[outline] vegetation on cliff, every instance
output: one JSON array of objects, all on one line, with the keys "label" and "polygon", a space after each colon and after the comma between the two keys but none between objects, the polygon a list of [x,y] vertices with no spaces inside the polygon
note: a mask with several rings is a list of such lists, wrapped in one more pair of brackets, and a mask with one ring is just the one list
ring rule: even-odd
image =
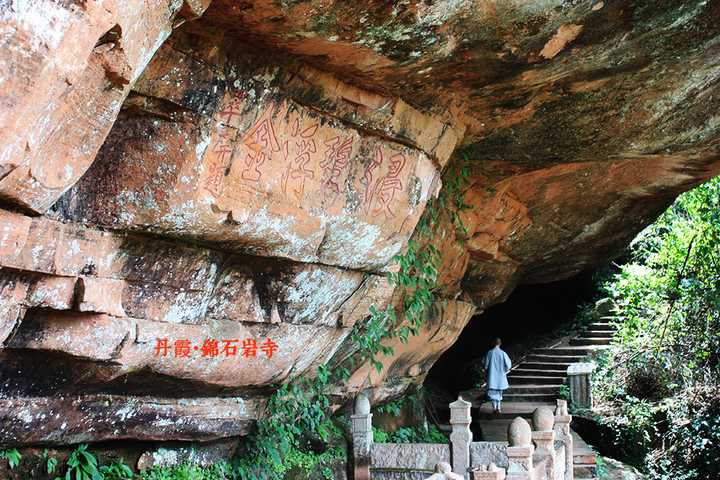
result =
[{"label": "vegetation on cliff", "polygon": [[438,271],[441,259],[440,254],[431,241],[435,235],[446,235],[441,218],[447,215],[453,228],[460,232],[465,231],[458,212],[468,207],[463,202],[463,188],[470,172],[461,160],[458,165],[447,171],[443,188],[437,198],[429,202],[416,229],[416,239],[409,242],[406,251],[395,258],[399,271],[387,274],[390,282],[396,287],[401,299],[398,306],[391,304],[382,310],[372,305],[366,321],[357,323],[349,336],[355,347],[355,353],[331,369],[326,365],[321,365],[314,377],[301,377],[288,384],[281,385],[268,402],[266,417],[258,421],[257,432],[249,438],[235,463],[235,473],[241,480],[268,479],[281,479],[286,471],[285,460],[290,452],[309,453],[303,446],[305,440],[315,438],[327,443],[331,437],[339,435],[340,429],[333,421],[330,409],[330,390],[348,379],[351,372],[367,361],[379,371],[384,367],[378,358],[382,355],[390,355],[394,352],[383,341],[397,337],[406,343],[410,335],[416,335],[433,306],[442,299],[436,292],[443,286],[438,283]]},{"label": "vegetation on cliff", "polygon": [[638,236],[631,246],[631,258],[614,277],[604,283],[603,288],[618,304],[619,334],[615,345],[601,360],[601,368],[596,379],[595,392],[601,408],[610,415],[605,421],[616,433],[616,443],[626,458],[645,470],[651,479],[675,480],[716,479],[720,474],[720,396],[717,391],[720,378],[720,179],[716,178],[679,197],[661,217]]}]

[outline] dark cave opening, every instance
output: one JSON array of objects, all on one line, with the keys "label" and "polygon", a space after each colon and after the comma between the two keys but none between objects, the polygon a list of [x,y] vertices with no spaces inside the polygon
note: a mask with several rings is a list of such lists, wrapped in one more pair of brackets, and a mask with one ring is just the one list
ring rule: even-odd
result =
[{"label": "dark cave opening", "polygon": [[470,320],[454,345],[444,352],[430,370],[424,383],[424,387],[429,408],[438,423],[444,423],[449,417],[448,403],[457,399],[459,393],[475,387],[478,382],[482,383],[482,361],[494,337],[500,337],[503,342],[503,348],[515,363],[534,348],[551,344],[572,328],[576,316],[581,306],[596,299],[598,294],[596,286],[596,270],[581,273],[569,279],[550,283],[521,285],[516,288],[506,301],[490,308]]}]

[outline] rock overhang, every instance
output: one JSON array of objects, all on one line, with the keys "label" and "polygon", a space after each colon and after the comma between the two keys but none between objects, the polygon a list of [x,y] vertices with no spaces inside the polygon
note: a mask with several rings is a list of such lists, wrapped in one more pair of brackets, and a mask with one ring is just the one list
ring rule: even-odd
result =
[{"label": "rock overhang", "polygon": [[[5,45],[23,44],[19,30],[40,42],[27,51],[36,57],[5,91],[6,141],[0,160],[0,191],[6,211],[20,206],[27,215],[3,211],[0,227],[0,306],[5,357],[24,365],[36,355],[52,354],[68,365],[65,393],[76,395],[78,375],[98,389],[118,393],[116,380],[135,373],[141,393],[168,394],[167,378],[193,392],[261,398],[278,382],[309,371],[320,362],[353,354],[347,331],[366,318],[368,307],[402,302],[382,275],[411,239],[431,242],[443,253],[440,274],[444,304],[433,312],[427,328],[409,344],[393,344],[398,354],[384,359],[383,375],[361,366],[339,397],[370,386],[378,402],[419,383],[438,355],[452,343],[474,312],[504,299],[518,283],[561,279],[610,258],[681,192],[719,172],[718,123],[712,111],[718,102],[718,30],[708,19],[720,16],[716,2],[674,2],[663,9],[640,2],[386,2],[215,2],[153,2],[143,11],[107,2],[105,12],[70,5],[50,16],[54,27],[46,32],[9,10]],[[164,361],[143,350],[159,335],[222,336],[225,332],[257,337],[275,332],[288,345],[312,347],[263,370],[237,364]],[[462,161],[471,173],[461,193],[470,209],[460,212],[466,233],[442,217],[444,234],[425,241],[413,233],[427,203]],[[42,37],[50,31],[68,39],[85,32],[80,54]],[[209,422],[165,439],[207,436]],[[228,435],[242,434],[251,418],[235,411],[241,430],[222,430]],[[134,424],[126,423],[119,439],[139,434]],[[104,335],[108,344],[91,348],[92,334]],[[76,398],[62,407],[72,411],[90,399]],[[121,389],[115,401],[137,402]],[[44,170],[56,172],[56,181],[42,180]],[[145,19],[134,28],[128,23],[139,15]],[[179,404],[164,408],[191,414]],[[156,412],[156,403],[137,408]],[[22,385],[12,395],[24,399]],[[20,65],[11,54],[5,62]]]}]

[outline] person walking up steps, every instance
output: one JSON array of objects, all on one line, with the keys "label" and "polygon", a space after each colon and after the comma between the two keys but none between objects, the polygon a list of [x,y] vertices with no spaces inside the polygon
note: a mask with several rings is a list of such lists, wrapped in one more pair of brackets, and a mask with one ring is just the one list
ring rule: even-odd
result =
[{"label": "person walking up steps", "polygon": [[501,338],[495,338],[493,342],[494,347],[486,354],[485,361],[485,367],[487,379],[487,394],[492,403],[494,413],[501,413],[501,403],[503,395],[503,391],[509,388],[507,375],[512,365],[511,361],[508,355],[500,348],[501,342]]}]

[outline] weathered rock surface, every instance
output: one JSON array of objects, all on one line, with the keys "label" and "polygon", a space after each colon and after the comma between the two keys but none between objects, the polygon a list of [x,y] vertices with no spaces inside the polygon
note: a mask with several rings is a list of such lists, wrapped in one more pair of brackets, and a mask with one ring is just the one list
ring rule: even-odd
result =
[{"label": "weathered rock surface", "polygon": [[100,2],[60,2],[40,0],[35,2],[7,1],[0,8],[0,64],[5,74],[0,80],[0,144],[0,196],[28,210],[41,213],[48,209],[62,193],[79,179],[90,165],[115,119],[130,88],[164,40],[170,35],[174,19],[180,14],[183,0],[156,0],[141,3],[108,0]]},{"label": "weathered rock surface", "polygon": [[[406,344],[397,338],[386,341],[385,344],[393,349],[393,355],[379,358],[384,367],[379,373],[373,366],[366,364],[356,370],[348,381],[346,387],[349,393],[371,388],[374,395],[373,403],[401,394],[410,386],[421,384],[430,368],[444,351],[453,344],[476,310],[475,306],[468,302],[448,300],[443,304],[439,305],[426,317],[425,326],[417,335],[410,336]],[[335,358],[341,358],[350,352],[340,351]]]},{"label": "weathered rock surface", "polygon": [[[397,267],[391,261],[413,239],[426,205],[443,188],[454,188],[453,167],[468,166],[469,182],[454,194],[471,207],[458,213],[467,231],[459,231],[445,211],[434,244],[442,254],[440,297],[419,336],[397,343],[381,374],[364,364],[336,391],[339,399],[371,386],[375,402],[421,382],[431,365],[455,340],[474,313],[504,299],[517,284],[563,279],[612,257],[679,194],[720,171],[720,3],[716,1],[668,2],[510,2],[446,0],[432,2],[249,1],[52,2],[41,0],[0,4],[0,247],[0,442],[59,444],[110,439],[205,440],[245,434],[273,386],[355,352],[347,338],[352,326],[367,319],[368,308],[403,302],[382,274]],[[259,348],[269,338],[279,347],[271,356]],[[68,424],[45,418],[50,409]],[[239,400],[254,408],[237,409]]]},{"label": "weathered rock surface", "polygon": [[[126,235],[109,233],[0,211],[3,228],[0,245],[3,308],[9,312],[3,319],[4,338],[15,328],[14,336],[5,343],[7,348],[52,351],[94,361],[112,361],[97,367],[99,373],[104,367],[118,375],[147,368],[162,374],[228,386],[270,384],[304,372],[313,363],[328,360],[354,323],[365,316],[369,303],[386,304],[394,291],[383,277],[318,265],[248,259],[206,249],[188,247]],[[175,341],[190,340],[192,349],[202,345],[206,339],[217,340],[222,350],[224,340],[240,339],[230,346],[240,348],[243,339],[257,339],[258,348],[268,337],[279,345],[272,358],[241,360],[241,355],[176,356],[172,350]],[[168,339],[171,349],[169,356],[156,356],[157,338]]]},{"label": "weathered rock surface", "polygon": [[109,395],[85,395],[76,397],[0,399],[0,437],[6,441],[12,439],[14,444],[64,444],[119,439],[163,440],[170,437],[180,440],[207,440],[247,434],[261,407],[258,402],[248,402],[238,398],[188,399],[156,399],[149,397],[120,397]]},{"label": "weathered rock surface", "polygon": [[[192,115],[185,123],[146,115],[121,115],[92,169],[65,198],[63,216],[119,229],[134,229],[197,240],[237,251],[357,269],[379,269],[404,248],[426,204],[440,186],[439,168],[446,162],[457,140],[452,128],[406,108],[397,114],[398,106],[382,98],[352,98],[391,124],[387,136],[399,129],[409,140],[430,145],[428,153],[436,155],[439,144],[443,157],[434,161],[424,151],[360,131],[361,126],[343,124],[347,119],[321,113],[300,104],[286,93],[289,83],[320,81],[317,90],[355,94],[353,89],[306,70],[289,80],[266,67],[249,70],[253,57],[227,58],[215,65],[194,65],[191,57],[176,50],[175,41],[171,41],[159,51],[160,65],[152,64],[139,81],[138,96],[162,98],[185,107]],[[229,70],[200,103],[184,102],[223,68]],[[167,64],[188,66],[168,73]]]}]

